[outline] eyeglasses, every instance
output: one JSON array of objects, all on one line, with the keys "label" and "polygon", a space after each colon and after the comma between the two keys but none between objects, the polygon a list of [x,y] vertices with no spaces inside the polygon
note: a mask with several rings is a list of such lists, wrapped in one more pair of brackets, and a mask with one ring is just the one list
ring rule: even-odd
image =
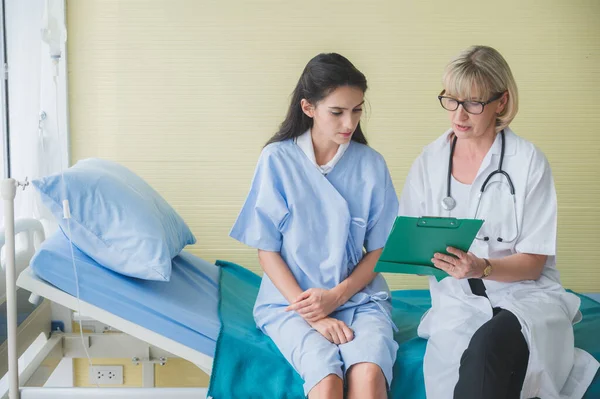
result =
[{"label": "eyeglasses", "polygon": [[483,113],[485,106],[486,105],[501,98],[504,93],[498,93],[491,97],[488,101],[484,102],[476,101],[460,101],[452,97],[444,96],[445,90],[438,96],[440,103],[443,108],[449,111],[454,111],[458,109],[459,105],[463,104],[463,109],[468,113],[477,115]]}]

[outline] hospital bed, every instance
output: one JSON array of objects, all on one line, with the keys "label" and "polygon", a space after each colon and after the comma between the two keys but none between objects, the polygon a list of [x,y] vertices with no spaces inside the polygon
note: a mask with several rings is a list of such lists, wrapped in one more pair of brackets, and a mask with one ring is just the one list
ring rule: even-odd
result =
[{"label": "hospital bed", "polygon": [[[206,396],[206,388],[154,388],[154,364],[166,364],[170,358],[177,357],[190,361],[210,376],[213,355],[220,326],[218,315],[218,267],[188,253],[183,252],[173,260],[173,273],[170,282],[149,281],[125,277],[100,266],[75,247],[74,254],[79,290],[78,298],[69,240],[60,231],[43,242],[30,263],[19,275],[16,283],[22,299],[28,298],[34,302],[32,316],[36,319],[38,313],[45,316],[43,328],[38,327],[30,332],[26,329],[30,323],[22,322],[17,333],[18,355],[22,353],[40,333],[44,333],[46,341],[30,363],[24,367],[19,367],[20,390],[21,398],[80,398],[83,392],[89,397],[117,398],[126,397],[163,398],[198,398]],[[86,358],[88,354],[92,358],[130,358],[134,364],[142,364],[142,388],[43,388],[44,384],[61,358]],[[50,332],[50,316],[49,301],[73,310],[73,321],[111,326],[110,333],[94,332],[81,334],[68,332],[66,327]],[[23,261],[28,259],[20,250],[17,255]],[[30,227],[35,223],[29,221],[24,224]]]},{"label": "hospital bed", "polygon": [[[83,322],[88,319],[110,326],[118,331],[104,334],[97,331],[85,334],[83,344],[79,334],[53,331],[41,353],[22,379],[25,385],[21,390],[23,398],[40,398],[53,397],[70,398],[80,397],[83,389],[86,395],[110,398],[133,397],[205,398],[208,392],[203,388],[152,388],[154,364],[168,362],[173,356],[186,359],[210,375],[218,336],[221,326],[218,313],[219,282],[219,268],[185,251],[173,259],[173,271],[169,282],[149,281],[126,277],[102,267],[75,247],[74,255],[79,283],[79,301],[77,296],[69,240],[59,231],[43,243],[28,267],[18,277],[17,286],[76,312],[76,319]],[[29,380],[34,379],[40,386],[40,377],[35,377],[35,368],[54,357],[85,358],[84,344],[91,358],[110,357],[129,358],[142,364],[143,388],[40,388],[27,387]]]},{"label": "hospital bed", "polygon": [[[206,388],[154,388],[154,365],[168,363],[170,358],[178,357],[189,361],[210,375],[218,336],[221,327],[218,311],[219,289],[219,268],[185,251],[173,259],[173,271],[169,282],[143,280],[127,277],[104,268],[74,246],[71,258],[71,244],[63,233],[59,231],[40,244],[42,238],[36,241],[37,252],[26,249],[14,258],[20,259],[20,265],[29,264],[18,276],[16,286],[30,298],[34,311],[46,317],[40,327],[33,328],[31,333],[24,334],[26,326],[22,322],[17,334],[18,354],[29,345],[36,333],[43,333],[45,342],[29,363],[19,366],[20,398],[80,398],[84,394],[90,397],[117,398],[141,397],[148,398],[201,398],[207,395]],[[132,362],[142,366],[142,388],[50,388],[43,386],[61,358],[87,358],[103,357],[130,358]],[[111,327],[110,333],[99,332],[103,328],[81,334],[71,333],[65,322],[62,329],[50,330],[49,301],[74,311],[73,320],[85,324],[95,323]],[[34,221],[19,222],[15,234],[28,234],[39,228]],[[76,284],[75,269],[78,279]]]}]

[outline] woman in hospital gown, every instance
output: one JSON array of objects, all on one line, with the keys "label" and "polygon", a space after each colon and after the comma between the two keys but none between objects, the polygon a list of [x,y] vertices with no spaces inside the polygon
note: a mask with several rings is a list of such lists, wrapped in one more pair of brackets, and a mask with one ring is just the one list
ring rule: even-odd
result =
[{"label": "woman in hospital gown", "polygon": [[[410,216],[437,216],[484,219],[484,223],[468,254],[448,247],[449,254],[434,254],[433,263],[451,276],[439,281],[430,277],[432,306],[420,323],[418,334],[428,340],[424,364],[427,399],[564,398],[582,398],[598,368],[598,362],[589,354],[574,347],[573,324],[581,319],[579,297],[565,291],[561,285],[556,265],[557,202],[551,169],[543,153],[531,143],[516,135],[508,126],[517,113],[517,88],[509,66],[497,50],[476,45],[463,52],[447,66],[443,80],[444,90],[439,98],[442,106],[448,110],[452,128],[423,150],[410,171],[400,201],[400,214]],[[493,174],[481,195],[481,188],[490,174],[501,166],[503,172]],[[513,195],[505,173],[510,177],[514,190]]]},{"label": "woman in hospital gown", "polygon": [[309,398],[342,398],[345,384],[349,398],[384,398],[392,378],[392,370],[398,346],[394,340],[389,290],[383,276],[372,272],[397,215],[398,200],[385,162],[381,155],[368,146],[359,123],[367,87],[366,78],[347,59],[337,54],[319,54],[307,64],[295,88],[286,118],[261,153],[248,196],[230,234],[234,238],[257,249],[264,275],[254,309],[256,325],[270,337],[304,381],[304,389]]}]

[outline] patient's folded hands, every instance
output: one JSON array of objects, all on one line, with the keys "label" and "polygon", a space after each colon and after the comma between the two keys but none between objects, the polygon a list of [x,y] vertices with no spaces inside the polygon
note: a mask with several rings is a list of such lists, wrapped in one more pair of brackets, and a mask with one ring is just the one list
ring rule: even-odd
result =
[{"label": "patient's folded hands", "polygon": [[326,317],[315,322],[309,322],[310,325],[322,335],[331,342],[338,345],[352,341],[354,337],[353,331],[342,321],[330,317]]},{"label": "patient's folded hands", "polygon": [[298,296],[286,309],[286,311],[295,311],[303,317],[308,322],[315,322],[328,316],[336,309],[340,306],[340,299],[333,290],[329,290],[318,288],[310,288]]}]

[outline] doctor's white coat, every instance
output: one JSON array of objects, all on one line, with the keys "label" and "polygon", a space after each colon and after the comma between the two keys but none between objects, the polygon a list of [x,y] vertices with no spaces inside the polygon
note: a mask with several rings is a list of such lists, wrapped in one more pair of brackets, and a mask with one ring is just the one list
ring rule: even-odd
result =
[{"label": "doctor's white coat", "polygon": [[[472,294],[467,281],[448,277],[439,282],[430,276],[432,307],[423,317],[418,332],[420,336],[429,340],[424,361],[424,374],[428,399],[452,398],[458,375],[460,358],[475,331],[492,317],[492,307],[504,308],[514,313],[519,320],[530,351],[527,373],[522,392],[522,398],[563,399],[582,398],[600,365],[590,354],[574,347],[573,324],[581,320],[579,297],[565,291],[561,285],[556,265],[556,235],[557,213],[556,194],[551,170],[543,153],[532,144],[516,135],[509,129],[505,129],[505,152],[503,168],[511,177],[515,190],[516,223],[512,197],[505,178],[496,173],[482,197],[477,216],[485,221],[480,233],[490,237],[489,241],[475,240],[470,250],[477,256],[483,258],[498,258],[517,253],[543,254],[548,256],[542,275],[538,280],[513,283],[485,281],[489,300]],[[454,198],[460,205],[453,211],[464,214],[454,214],[442,209],[441,201],[446,195],[450,144],[449,131],[424,149],[412,166],[401,196],[399,214],[405,216],[449,216],[461,218],[473,218],[476,211],[479,191],[485,178],[497,168],[501,150],[501,135],[497,136],[465,198]],[[497,242],[496,237],[517,238],[511,242]]]}]

